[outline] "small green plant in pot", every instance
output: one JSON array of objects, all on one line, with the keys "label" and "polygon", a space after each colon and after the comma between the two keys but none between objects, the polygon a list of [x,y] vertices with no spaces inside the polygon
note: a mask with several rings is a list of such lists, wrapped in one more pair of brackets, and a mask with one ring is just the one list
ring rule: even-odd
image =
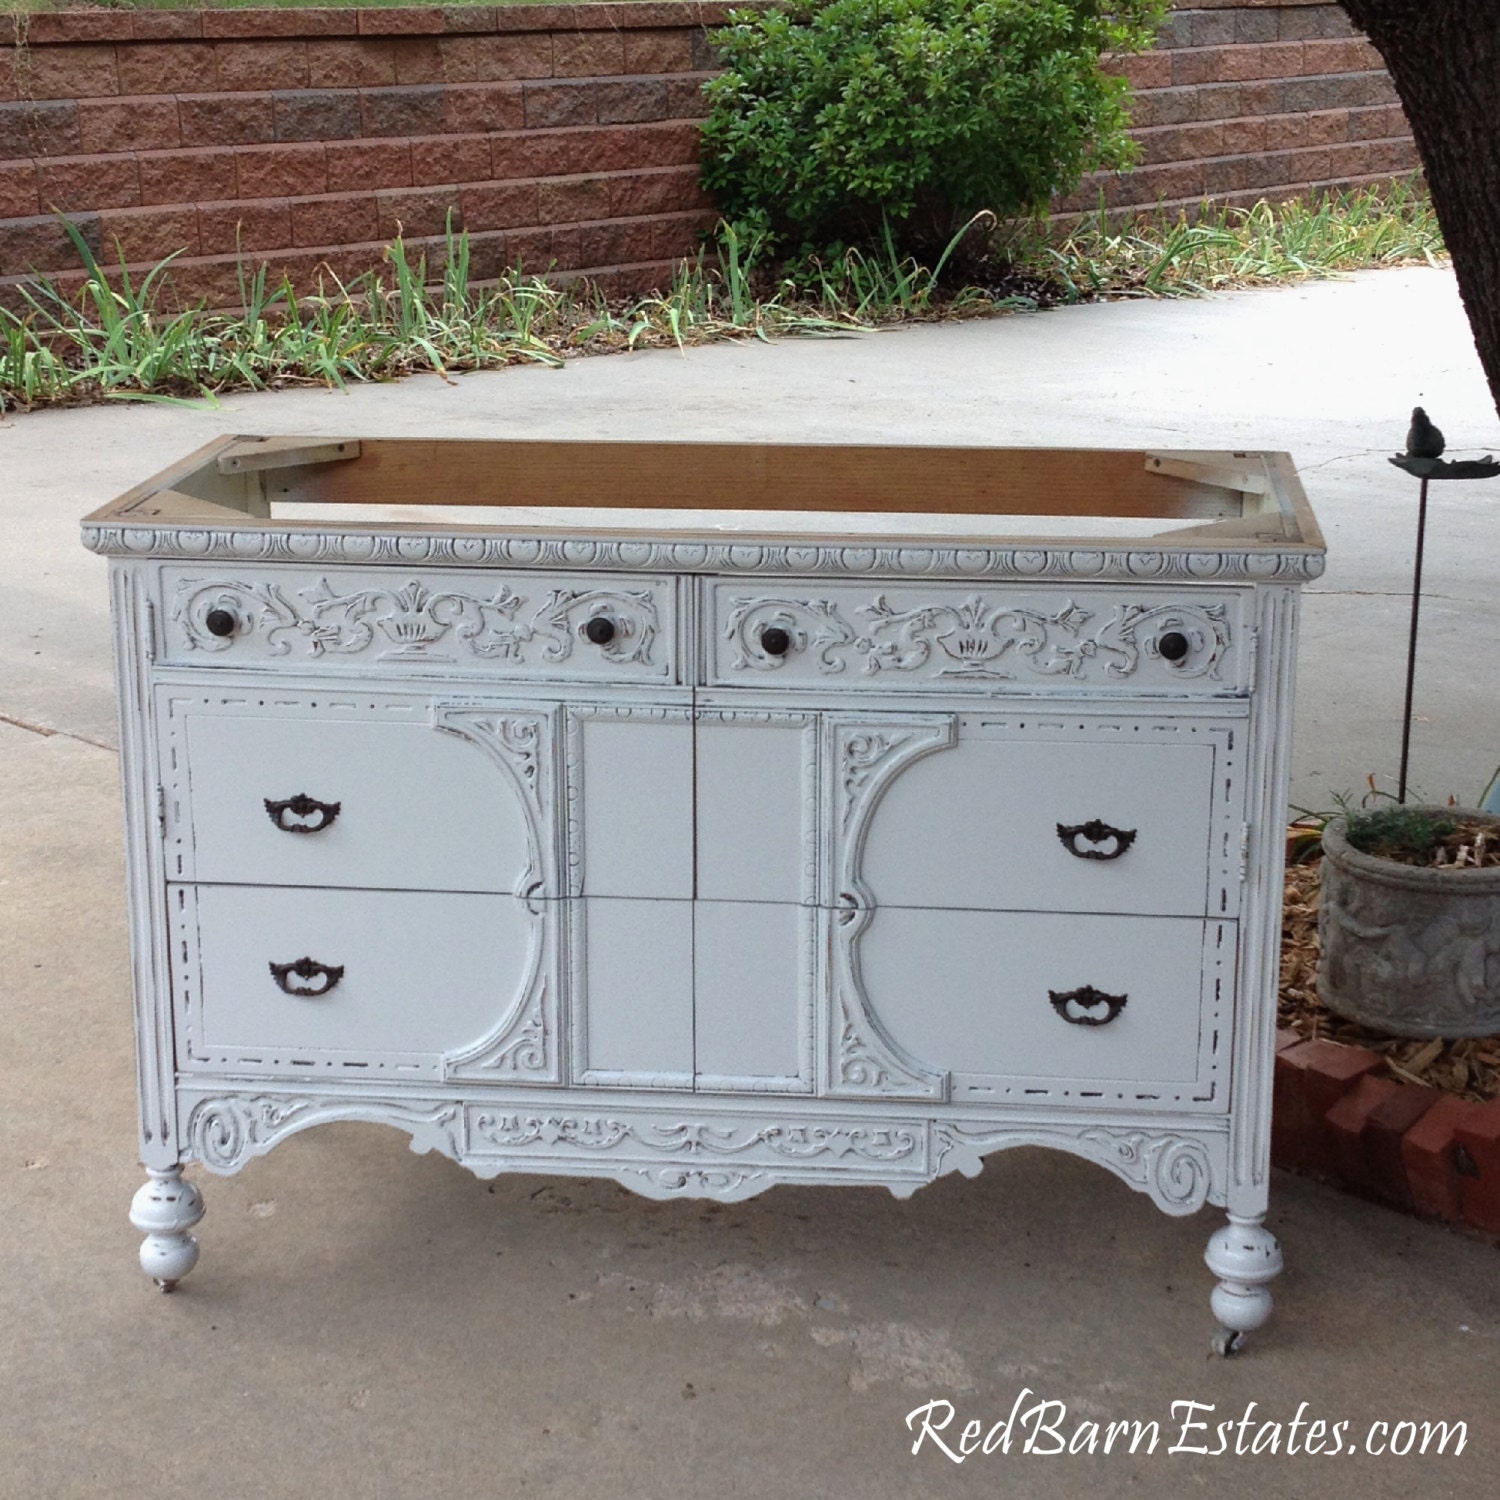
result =
[{"label": "small green plant in pot", "polygon": [[710,37],[726,70],[709,84],[702,178],[726,219],[754,227],[783,249],[814,253],[853,243],[876,244],[889,230],[902,253],[935,256],[969,222],[987,211],[1003,219],[1041,211],[1054,193],[1069,191],[1088,170],[1128,165],[1138,153],[1127,135],[1127,81],[1101,71],[1101,55],[1139,52],[1150,45],[1166,6],[1161,0],[793,0],[767,12],[738,11]]},{"label": "small green plant in pot", "polygon": [[1319,997],[1330,1010],[1354,1022],[1398,1036],[1446,1038],[1500,1034],[1500,816],[1469,808],[1397,805],[1336,816],[1324,829],[1319,918]]}]

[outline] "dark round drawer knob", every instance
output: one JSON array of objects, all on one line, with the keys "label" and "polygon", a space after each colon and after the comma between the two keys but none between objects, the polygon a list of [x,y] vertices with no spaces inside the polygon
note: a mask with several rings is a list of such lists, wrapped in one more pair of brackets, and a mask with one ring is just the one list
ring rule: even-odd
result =
[{"label": "dark round drawer knob", "polygon": [[1158,642],[1158,649],[1162,657],[1169,662],[1177,663],[1186,657],[1190,648],[1188,638],[1180,632],[1172,631],[1161,636]]},{"label": "dark round drawer knob", "polygon": [[760,633],[759,640],[762,649],[769,655],[778,657],[785,656],[791,649],[792,639],[788,631],[779,627],[772,626],[764,628]]},{"label": "dark round drawer knob", "polygon": [[237,625],[236,616],[229,610],[218,608],[209,611],[204,619],[205,626],[209,633],[217,637],[228,637],[234,633]]},{"label": "dark round drawer knob", "polygon": [[583,627],[583,634],[591,643],[601,646],[606,645],[615,638],[617,631],[615,623],[606,616],[596,616],[589,619]]}]

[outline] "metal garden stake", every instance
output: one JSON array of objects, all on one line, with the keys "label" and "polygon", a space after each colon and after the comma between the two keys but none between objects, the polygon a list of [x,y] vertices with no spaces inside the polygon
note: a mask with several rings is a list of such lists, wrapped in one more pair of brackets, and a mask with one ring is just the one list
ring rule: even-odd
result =
[{"label": "metal garden stake", "polygon": [[1429,480],[1479,479],[1500,476],[1500,466],[1490,454],[1481,459],[1445,462],[1440,458],[1446,446],[1443,434],[1429,419],[1422,407],[1413,410],[1404,453],[1392,456],[1390,462],[1420,479],[1419,514],[1414,566],[1398,792],[1398,804],[1406,801],[1421,587]]}]

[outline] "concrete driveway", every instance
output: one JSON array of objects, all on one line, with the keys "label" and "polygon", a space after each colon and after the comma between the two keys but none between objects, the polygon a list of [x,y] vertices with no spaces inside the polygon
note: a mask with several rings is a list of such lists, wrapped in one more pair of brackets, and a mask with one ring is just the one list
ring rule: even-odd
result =
[{"label": "concrete driveway", "polygon": [[[1307,592],[1292,800],[1311,806],[1396,771],[1416,483],[1386,463],[1419,400],[1447,433],[1451,451],[1500,451],[1500,431],[1449,272],[1421,269],[1180,304],[1125,303],[843,339],[652,353],[382,387],[231,398],[217,410],[116,406],[0,420],[0,1071],[4,1146],[0,1153],[0,1497],[553,1496],[575,1500],[982,1495],[1491,1496],[1500,1467],[1500,1260],[1494,1247],[1279,1174],[1269,1220],[1287,1253],[1273,1321],[1236,1361],[1209,1361],[1205,1244],[1219,1213],[1175,1221],[1086,1163],[1036,1151],[1001,1153],[976,1181],[948,1178],[901,1203],[877,1191],[780,1188],[741,1206],[646,1202],[608,1183],[508,1177],[487,1185],[377,1129],[338,1125],[297,1137],[231,1180],[204,1179],[203,1261],[178,1296],[160,1298],[136,1267],[133,1071],[105,566],[76,542],[81,515],[220,432],[722,438],[1289,449],[1331,547],[1328,574]],[[1433,488],[1413,779],[1428,797],[1472,799],[1500,760],[1500,481]],[[932,1439],[913,1455],[909,1413],[951,1401],[950,1441],[967,1421],[1003,1422],[1018,1400],[1061,1404],[1017,1423],[1011,1451],[951,1462]],[[1160,1423],[1156,1451],[1046,1454],[1089,1422]],[[1397,1455],[1407,1422],[1467,1422],[1464,1453]]]}]

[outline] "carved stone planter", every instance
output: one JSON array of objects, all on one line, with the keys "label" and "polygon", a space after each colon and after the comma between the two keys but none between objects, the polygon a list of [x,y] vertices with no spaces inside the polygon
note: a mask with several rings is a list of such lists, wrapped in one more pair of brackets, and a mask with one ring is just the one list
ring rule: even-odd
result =
[{"label": "carved stone planter", "polygon": [[[1319,925],[1321,952],[1318,993],[1328,1008],[1352,1021],[1401,1037],[1450,1037],[1500,1034],[1500,868],[1470,869],[1421,868],[1364,854],[1349,847],[1341,820],[1325,829]],[[1500,818],[1470,809],[1432,808],[1436,811],[1500,827]]]}]

